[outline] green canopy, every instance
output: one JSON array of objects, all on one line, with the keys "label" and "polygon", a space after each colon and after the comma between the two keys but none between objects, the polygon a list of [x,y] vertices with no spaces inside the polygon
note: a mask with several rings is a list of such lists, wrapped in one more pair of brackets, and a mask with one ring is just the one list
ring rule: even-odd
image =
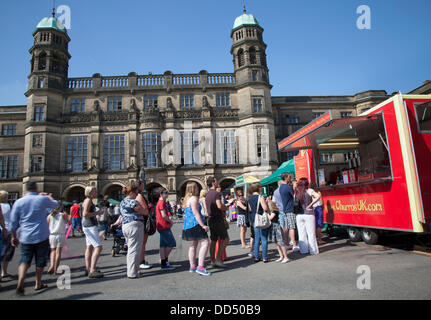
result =
[{"label": "green canopy", "polygon": [[111,198],[112,199],[108,199],[108,201],[111,205],[115,206],[120,204],[121,202]]},{"label": "green canopy", "polygon": [[295,163],[294,159],[291,159],[291,160],[284,163],[271,175],[261,180],[260,183],[264,186],[276,183],[280,180],[281,180],[281,175],[286,172],[291,174],[295,177]]}]

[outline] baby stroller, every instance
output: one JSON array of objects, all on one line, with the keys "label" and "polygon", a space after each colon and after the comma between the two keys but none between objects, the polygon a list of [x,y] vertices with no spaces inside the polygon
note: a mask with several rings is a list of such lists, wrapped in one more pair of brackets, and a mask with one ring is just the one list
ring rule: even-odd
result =
[{"label": "baby stroller", "polygon": [[111,228],[111,233],[113,237],[112,256],[113,257],[120,254],[127,254],[127,244],[121,228],[115,226]]}]

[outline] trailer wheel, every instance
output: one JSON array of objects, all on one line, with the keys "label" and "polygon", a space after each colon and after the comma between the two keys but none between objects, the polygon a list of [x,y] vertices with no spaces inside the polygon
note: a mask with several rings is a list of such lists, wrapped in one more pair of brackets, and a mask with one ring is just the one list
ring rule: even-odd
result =
[{"label": "trailer wheel", "polygon": [[371,245],[375,245],[378,241],[378,234],[375,230],[369,229],[363,229],[362,232],[362,237],[365,243]]},{"label": "trailer wheel", "polygon": [[352,242],[357,242],[361,241],[362,236],[361,233],[360,229],[356,228],[349,227],[348,229],[348,233],[349,237]]}]

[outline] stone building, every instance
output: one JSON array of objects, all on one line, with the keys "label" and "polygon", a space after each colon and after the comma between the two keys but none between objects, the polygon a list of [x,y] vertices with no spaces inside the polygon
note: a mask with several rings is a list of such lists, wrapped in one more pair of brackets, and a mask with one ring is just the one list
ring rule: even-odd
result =
[{"label": "stone building", "polygon": [[[69,201],[83,199],[84,186],[95,185],[100,194],[120,199],[122,186],[130,181],[145,178],[149,192],[160,185],[169,190],[171,200],[183,196],[187,181],[194,181],[204,189],[206,177],[214,175],[225,188],[234,183],[235,178],[242,175],[263,178],[276,169],[286,156],[277,153],[276,143],[330,108],[339,117],[354,116],[388,98],[386,91],[371,91],[345,96],[272,97],[266,53],[266,45],[263,40],[263,30],[255,16],[245,13],[236,19],[231,34],[232,43],[233,73],[209,73],[203,70],[195,74],[175,74],[169,70],[159,75],[142,75],[132,72],[125,76],[103,76],[97,73],[90,77],[68,78],[68,67],[71,56],[68,49],[70,39],[65,28],[54,16],[42,19],[33,33],[34,44],[30,50],[31,59],[26,106],[0,106],[0,188],[9,191],[11,201],[23,195],[23,181],[39,181],[40,189],[53,194],[57,198]],[[429,90],[429,82],[416,90]]]}]

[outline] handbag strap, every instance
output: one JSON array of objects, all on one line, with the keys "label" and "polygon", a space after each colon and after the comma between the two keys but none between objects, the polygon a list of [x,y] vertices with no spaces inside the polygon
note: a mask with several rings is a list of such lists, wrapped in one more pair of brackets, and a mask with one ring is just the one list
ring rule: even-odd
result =
[{"label": "handbag strap", "polygon": [[261,197],[259,194],[258,200],[256,214],[259,214],[260,203],[260,199]]}]

